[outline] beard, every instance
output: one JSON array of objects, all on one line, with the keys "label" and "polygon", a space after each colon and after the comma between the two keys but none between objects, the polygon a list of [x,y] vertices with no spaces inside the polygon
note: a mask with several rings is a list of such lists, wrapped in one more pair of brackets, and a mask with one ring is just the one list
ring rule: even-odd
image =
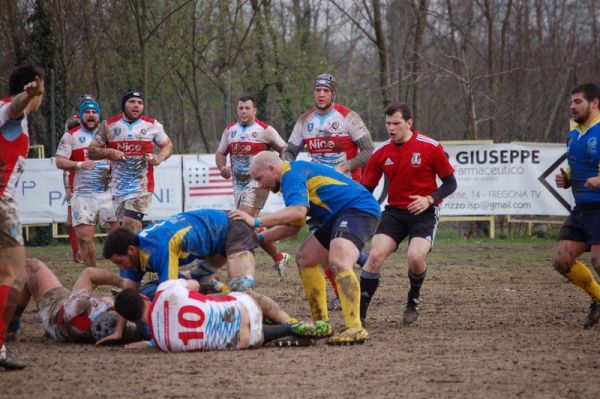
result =
[{"label": "beard", "polygon": [[576,122],[576,123],[581,124],[585,123],[589,118],[591,114],[591,111],[589,107],[588,107],[585,112],[580,113],[572,119]]},{"label": "beard", "polygon": [[272,190],[271,191],[275,193],[278,193],[280,190],[281,183],[280,182],[276,182]]},{"label": "beard", "polygon": [[83,123],[83,127],[90,131],[93,131],[98,127],[99,123],[97,120],[85,120]]}]

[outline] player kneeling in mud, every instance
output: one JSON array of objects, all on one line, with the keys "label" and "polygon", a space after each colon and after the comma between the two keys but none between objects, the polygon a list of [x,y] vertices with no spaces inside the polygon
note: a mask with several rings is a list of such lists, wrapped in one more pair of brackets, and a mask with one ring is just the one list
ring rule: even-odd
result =
[{"label": "player kneeling in mud", "polygon": [[[234,292],[223,295],[205,295],[198,292],[199,286],[198,281],[180,279],[167,281],[159,285],[153,302],[136,290],[129,288],[118,294],[115,300],[115,310],[127,320],[148,325],[151,336],[149,340],[130,344],[125,347],[137,349],[152,346],[166,352],[180,352],[245,349],[259,347],[273,341],[276,346],[304,346],[314,342],[313,338],[319,338],[331,335],[332,331],[327,323],[319,321],[313,324],[301,322],[290,322],[290,318],[275,301],[254,291],[251,297],[248,293]],[[263,324],[267,318],[275,324]],[[299,339],[286,338],[293,335]]]}]

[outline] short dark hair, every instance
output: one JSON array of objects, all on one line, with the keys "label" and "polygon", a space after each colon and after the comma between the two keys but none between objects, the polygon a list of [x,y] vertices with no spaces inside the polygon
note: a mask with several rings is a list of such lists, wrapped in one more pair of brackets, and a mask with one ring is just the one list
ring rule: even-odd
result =
[{"label": "short dark hair", "polygon": [[141,295],[136,289],[130,288],[126,288],[117,295],[114,302],[114,307],[118,314],[127,320],[135,322],[141,320],[145,306],[144,301]]},{"label": "short dark hair", "polygon": [[402,114],[402,118],[407,121],[412,118],[412,113],[410,109],[407,104],[402,103],[394,102],[389,104],[387,108],[386,107],[385,115],[390,116],[394,115],[395,113],[399,112]]},{"label": "short dark hair", "polygon": [[121,255],[126,255],[130,245],[139,246],[139,240],[136,234],[127,228],[121,227],[110,232],[106,238],[103,249],[103,257],[106,259],[110,259],[114,254]]},{"label": "short dark hair", "polygon": [[254,107],[257,107],[257,103],[255,98],[251,95],[242,95],[238,100],[238,102],[241,102],[252,101]]},{"label": "short dark hair", "polygon": [[587,83],[580,85],[571,90],[571,96],[578,93],[582,93],[585,99],[590,102],[596,99],[600,100],[600,88],[596,84],[592,83]]},{"label": "short dark hair", "polygon": [[30,64],[26,65],[21,65],[14,68],[10,75],[9,80],[9,95],[14,96],[24,91],[24,86],[33,81],[38,77],[42,80],[44,79],[44,74],[42,69],[33,65]]}]

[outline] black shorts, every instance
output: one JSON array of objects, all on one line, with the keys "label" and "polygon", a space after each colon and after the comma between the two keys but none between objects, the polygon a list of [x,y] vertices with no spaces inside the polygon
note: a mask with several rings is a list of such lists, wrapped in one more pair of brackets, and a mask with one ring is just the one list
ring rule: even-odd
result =
[{"label": "black shorts", "polygon": [[314,231],[314,236],[319,242],[324,247],[329,250],[330,242],[336,238],[344,238],[350,240],[361,251],[365,244],[372,238],[380,220],[377,216],[355,209],[349,209],[342,211],[327,223],[320,226]]},{"label": "black shorts", "polygon": [[387,205],[383,213],[381,222],[375,234],[384,234],[392,238],[398,246],[404,239],[407,235],[411,239],[415,237],[423,238],[427,240],[433,245],[439,220],[439,206],[431,207],[419,215],[414,215],[406,209],[399,208],[391,205]]},{"label": "black shorts", "polygon": [[244,222],[240,220],[232,220],[230,219],[228,223],[228,229],[225,244],[225,253],[222,255],[228,256],[245,251],[252,251],[259,246],[257,236],[251,228]]},{"label": "black shorts", "polygon": [[581,208],[577,207],[572,210],[570,215],[562,226],[557,240],[566,240],[585,243],[592,245],[600,243],[600,205]]}]

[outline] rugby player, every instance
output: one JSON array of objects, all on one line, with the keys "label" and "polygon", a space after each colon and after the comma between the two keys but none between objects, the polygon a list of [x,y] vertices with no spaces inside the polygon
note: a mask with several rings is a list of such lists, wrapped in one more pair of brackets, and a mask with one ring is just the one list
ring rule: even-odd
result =
[{"label": "rugby player", "polygon": [[[238,121],[226,127],[224,131],[215,155],[216,164],[222,176],[227,179],[233,177],[234,196],[236,208],[241,209],[255,217],[259,215],[268,197],[269,191],[258,187],[255,181],[251,179],[249,169],[250,164],[254,156],[263,151],[275,150],[281,155],[285,149],[285,142],[273,127],[256,118],[257,110],[255,99],[250,94],[239,98],[237,107]],[[260,244],[261,248],[271,256],[274,262],[274,267],[278,274],[280,279],[283,279],[285,269],[291,261],[291,257],[287,253],[278,251],[274,243],[264,242]],[[231,166],[227,166],[227,157],[229,153]]]},{"label": "rugby player", "polygon": [[[305,145],[313,162],[329,166],[350,177],[357,182],[361,182],[361,170],[373,152],[374,146],[370,133],[362,119],[358,114],[347,107],[336,103],[337,87],[337,81],[333,75],[327,73],[316,76],[313,85],[313,91],[314,107],[303,114],[298,118],[287,144],[284,159],[290,161],[295,160]],[[330,302],[329,309],[339,309],[339,296],[332,269],[325,267],[325,272],[337,296]],[[367,254],[361,250],[357,263],[362,266],[367,258]],[[309,227],[313,232],[317,227],[313,222],[309,221]]]},{"label": "rugby player", "polygon": [[229,216],[236,220],[242,220],[249,226],[256,228],[263,226],[270,227],[303,222],[308,215],[318,227],[299,249],[296,258],[304,290],[311,309],[313,320],[329,321],[326,299],[325,279],[318,265],[327,265],[331,268],[338,286],[345,326],[342,330],[328,340],[328,344],[337,345],[364,343],[369,337],[359,318],[360,290],[359,282],[352,269],[361,249],[372,236],[379,222],[381,212],[379,205],[372,195],[362,186],[343,174],[328,166],[304,161],[283,162],[275,153],[263,152],[255,157],[250,167],[251,176],[262,187],[270,189],[274,192],[281,191],[286,207],[273,213],[256,218],[240,210],[232,211]]},{"label": "rugby player", "polygon": [[[115,212],[122,226],[137,232],[142,229],[142,221],[150,205],[154,188],[154,168],[167,159],[172,154],[173,144],[165,132],[161,123],[152,118],[142,115],[144,108],[144,94],[138,90],[130,89],[123,93],[121,100],[122,114],[109,118],[101,123],[98,132],[88,148],[88,155],[90,159],[95,160],[107,159],[113,161],[110,186],[112,192]],[[159,147],[159,152],[154,156],[154,143]]]}]

